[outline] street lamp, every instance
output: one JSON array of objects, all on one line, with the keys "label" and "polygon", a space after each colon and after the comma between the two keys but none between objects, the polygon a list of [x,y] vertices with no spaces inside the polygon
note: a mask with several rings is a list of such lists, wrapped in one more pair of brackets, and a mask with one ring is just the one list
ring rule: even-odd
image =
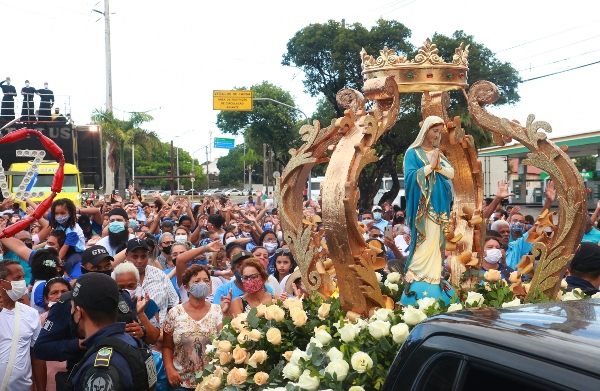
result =
[{"label": "street lamp", "polygon": [[[208,148],[210,145],[209,143],[208,145],[198,148],[197,150],[193,152],[192,157],[192,175],[194,175],[194,161],[195,161],[194,157],[195,153],[204,148],[206,149],[206,166],[207,186],[207,191],[209,188],[209,182],[208,163],[209,165],[208,156]],[[192,187],[192,198],[193,196],[193,185]]]}]

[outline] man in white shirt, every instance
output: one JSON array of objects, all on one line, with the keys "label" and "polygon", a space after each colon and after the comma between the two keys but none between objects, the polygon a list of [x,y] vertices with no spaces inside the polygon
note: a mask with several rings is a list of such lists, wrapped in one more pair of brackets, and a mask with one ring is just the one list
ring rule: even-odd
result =
[{"label": "man in white shirt", "polygon": [[24,272],[18,261],[2,261],[0,265],[0,300],[3,308],[0,312],[0,390],[21,391],[30,391],[33,382],[36,390],[46,390],[46,384],[45,376],[46,372],[44,362],[36,359],[33,354],[33,347],[41,329],[39,314],[36,310],[17,301],[27,293],[27,287],[24,280]]}]

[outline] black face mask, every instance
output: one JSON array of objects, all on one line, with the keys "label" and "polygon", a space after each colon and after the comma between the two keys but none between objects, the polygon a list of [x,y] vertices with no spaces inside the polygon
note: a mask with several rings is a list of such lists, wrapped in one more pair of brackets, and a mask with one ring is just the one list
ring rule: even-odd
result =
[{"label": "black face mask", "polygon": [[405,219],[406,218],[402,216],[398,216],[394,218],[394,222],[396,223],[400,223],[400,224],[404,223]]},{"label": "black face mask", "polygon": [[74,313],[71,313],[69,324],[70,331],[72,336],[76,336],[81,339],[83,339],[86,337],[80,335],[78,330],[78,326],[80,322],[81,318],[80,319],[78,322],[75,322],[74,315]]},{"label": "black face mask", "polygon": [[25,244],[27,248],[32,249],[33,247],[33,243],[31,242],[26,242],[28,243],[23,243]]},{"label": "black face mask", "polygon": [[165,254],[168,255],[171,253],[172,246],[163,246],[161,251]]}]

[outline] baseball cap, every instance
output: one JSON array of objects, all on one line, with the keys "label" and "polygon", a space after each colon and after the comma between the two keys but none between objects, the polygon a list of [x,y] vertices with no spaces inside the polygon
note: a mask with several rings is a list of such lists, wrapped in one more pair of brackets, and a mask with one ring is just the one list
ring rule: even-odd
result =
[{"label": "baseball cap", "polygon": [[372,208],[372,212],[376,211],[377,210],[382,211],[382,208],[378,205],[374,205]]},{"label": "baseball cap", "polygon": [[129,218],[126,211],[122,208],[113,208],[108,214],[109,217],[116,215],[120,216],[124,218],[127,223],[129,219]]},{"label": "baseball cap", "polygon": [[234,264],[243,260],[254,257],[254,255],[250,252],[243,250],[240,252],[235,254],[232,258],[232,264]]},{"label": "baseball cap", "polygon": [[591,242],[582,242],[579,251],[575,254],[572,260],[570,265],[571,269],[578,272],[585,273],[595,272],[600,270],[600,247],[598,244]]},{"label": "baseball cap", "polygon": [[93,266],[97,266],[101,261],[107,258],[112,262],[114,259],[108,252],[104,246],[98,245],[94,245],[84,250],[81,257],[81,264],[84,265],[87,263],[91,263]]},{"label": "baseball cap", "polygon": [[81,215],[78,219],[78,225],[84,230],[88,228],[91,228],[91,223],[90,218],[86,215]]},{"label": "baseball cap", "polygon": [[145,239],[133,238],[135,239],[130,239],[127,243],[126,253],[127,252],[131,252],[138,248],[142,248],[146,250],[148,250],[148,245],[146,240]]},{"label": "baseball cap", "polygon": [[162,228],[172,228],[174,226],[173,221],[169,219],[165,219],[162,223]]},{"label": "baseball cap", "polygon": [[78,278],[71,291],[61,297],[70,297],[75,304],[86,309],[109,311],[112,309],[116,309],[119,301],[119,292],[116,281],[109,276],[102,273],[87,273]]}]

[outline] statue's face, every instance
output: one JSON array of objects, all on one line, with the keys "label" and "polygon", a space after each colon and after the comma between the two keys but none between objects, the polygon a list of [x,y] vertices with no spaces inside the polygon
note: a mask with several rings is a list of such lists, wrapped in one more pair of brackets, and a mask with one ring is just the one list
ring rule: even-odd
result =
[{"label": "statue's face", "polygon": [[429,129],[425,137],[432,145],[437,145],[439,139],[444,127],[443,124],[436,124],[429,128]]}]

